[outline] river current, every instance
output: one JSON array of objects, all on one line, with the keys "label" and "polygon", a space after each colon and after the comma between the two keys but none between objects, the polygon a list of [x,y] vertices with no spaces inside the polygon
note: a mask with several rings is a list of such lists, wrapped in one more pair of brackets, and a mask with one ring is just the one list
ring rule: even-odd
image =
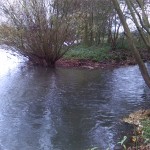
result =
[{"label": "river current", "polygon": [[71,68],[73,69],[60,68],[52,69],[37,67],[28,67],[17,58],[1,50],[0,55],[0,150],[86,150],[90,148],[97,147],[101,150],[105,150],[109,147],[113,150],[116,143],[126,135],[130,134],[130,128],[120,121],[123,117],[136,110],[150,107],[150,93],[143,80],[137,66],[122,67],[114,69],[104,70],[97,69],[93,70]]}]

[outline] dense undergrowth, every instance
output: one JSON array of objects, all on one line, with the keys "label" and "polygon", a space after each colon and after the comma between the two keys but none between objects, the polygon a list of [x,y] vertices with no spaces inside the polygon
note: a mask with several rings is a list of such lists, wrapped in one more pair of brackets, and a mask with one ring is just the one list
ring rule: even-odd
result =
[{"label": "dense undergrowth", "polygon": [[77,45],[79,46],[74,46],[71,50],[66,53],[63,58],[68,59],[73,59],[88,60],[97,61],[97,62],[110,59],[111,57],[110,52],[109,54],[110,48],[110,46],[109,45],[105,45],[101,47],[93,46],[89,47],[81,45]]},{"label": "dense undergrowth", "polygon": [[82,45],[77,45],[72,47],[63,57],[63,59],[83,60],[89,60],[97,62],[105,62],[105,61],[109,62],[116,61],[114,62],[118,63],[122,61],[129,60],[133,60],[133,58],[132,54],[130,50],[128,50],[128,45],[121,45],[121,42],[119,46],[119,43],[118,46],[116,50],[112,50],[110,45],[108,44],[104,44],[101,46],[94,46],[88,47],[81,44]]}]

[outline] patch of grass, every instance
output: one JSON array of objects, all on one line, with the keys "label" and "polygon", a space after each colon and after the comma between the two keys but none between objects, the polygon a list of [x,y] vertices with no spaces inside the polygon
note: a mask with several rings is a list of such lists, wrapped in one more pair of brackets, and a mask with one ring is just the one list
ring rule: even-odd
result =
[{"label": "patch of grass", "polygon": [[97,62],[99,61],[106,60],[110,58],[109,49],[110,51],[110,46],[106,46],[106,45],[102,47],[98,47],[94,46],[90,47],[86,47],[82,45],[79,45],[72,48],[72,49],[65,54],[63,58],[68,59],[73,59],[88,60],[97,61]]},{"label": "patch of grass", "polygon": [[143,134],[144,139],[145,139],[149,140],[150,143],[150,121],[149,119],[142,121],[143,129],[144,133]]}]

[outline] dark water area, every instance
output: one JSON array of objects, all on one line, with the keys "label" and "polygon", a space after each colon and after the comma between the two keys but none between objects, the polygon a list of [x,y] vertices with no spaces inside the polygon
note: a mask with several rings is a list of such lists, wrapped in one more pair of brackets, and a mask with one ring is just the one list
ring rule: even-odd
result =
[{"label": "dark water area", "polygon": [[97,147],[101,150],[105,150],[110,146],[112,150],[114,149],[114,145],[125,135],[130,134],[131,130],[128,126],[120,122],[123,117],[136,110],[143,108],[149,108],[150,104],[150,93],[141,76],[137,66],[124,67],[110,70],[104,70],[68,69],[61,68],[51,69],[36,67],[25,67],[16,60],[16,62],[4,54],[1,59],[0,68],[0,150],[87,150],[88,148]]}]

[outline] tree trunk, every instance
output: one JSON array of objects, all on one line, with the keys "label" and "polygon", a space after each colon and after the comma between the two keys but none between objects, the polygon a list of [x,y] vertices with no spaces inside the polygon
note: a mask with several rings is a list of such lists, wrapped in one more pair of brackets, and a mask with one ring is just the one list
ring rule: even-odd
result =
[{"label": "tree trunk", "polygon": [[117,11],[118,14],[124,28],[125,33],[127,37],[128,42],[132,51],[137,62],[139,66],[139,68],[143,77],[144,80],[148,87],[150,88],[150,77],[148,73],[147,69],[143,61],[142,60],[140,55],[139,52],[136,47],[131,33],[127,23],[126,24],[126,19],[124,17],[122,10],[120,8],[119,4],[117,0],[112,0],[114,6],[116,11]]},{"label": "tree trunk", "polygon": [[54,68],[55,66],[56,61],[49,60],[41,57],[38,57],[34,56],[36,57],[33,56],[31,57],[29,57],[29,62],[32,62],[30,63],[36,66],[41,66]]}]

